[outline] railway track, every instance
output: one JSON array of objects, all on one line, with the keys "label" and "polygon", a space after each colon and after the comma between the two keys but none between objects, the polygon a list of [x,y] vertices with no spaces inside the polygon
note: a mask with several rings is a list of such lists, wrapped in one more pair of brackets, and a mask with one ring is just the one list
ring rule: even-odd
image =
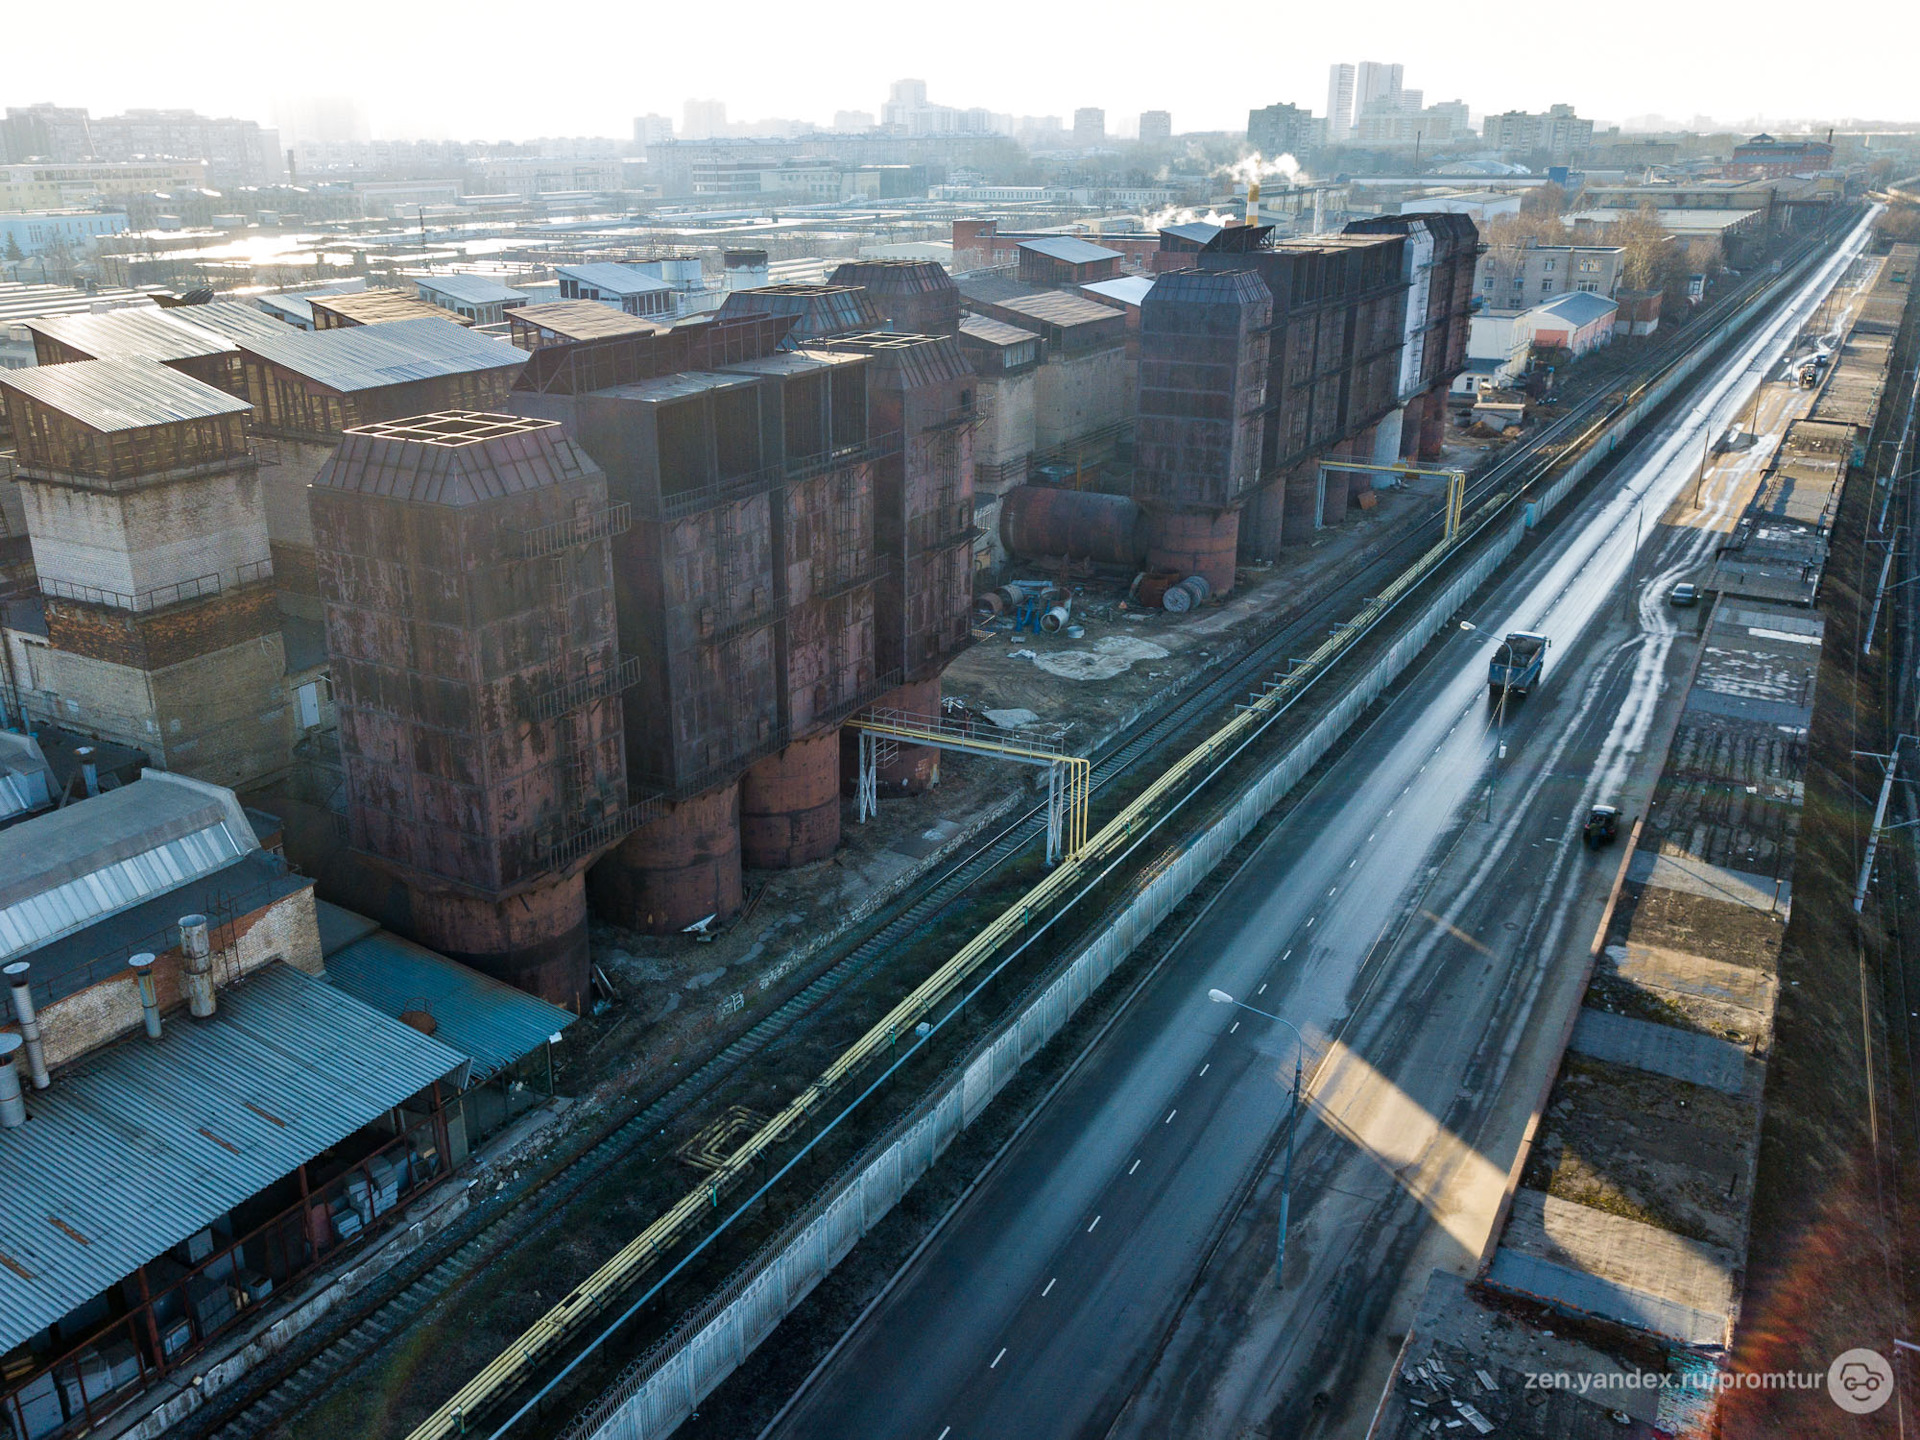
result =
[{"label": "railway track", "polygon": [[[829,1013],[834,998],[870,974],[1046,834],[1046,805],[1038,801],[1012,817],[897,904],[821,974],[624,1122],[607,1132],[549,1177],[478,1203],[473,1211],[259,1372],[257,1381],[229,1388],[174,1427],[176,1434],[220,1440],[252,1440],[299,1414],[327,1394],[488,1259],[536,1235],[589,1186],[746,1068],[756,1057],[797,1043]],[[1160,752],[1245,696],[1302,647],[1310,649],[1356,597],[1374,593],[1438,539],[1444,517],[1437,513],[1409,529],[1345,584],[1117,737],[1093,758],[1093,796],[1133,774]],[[1629,403],[1616,381],[1632,372],[1654,373],[1688,348],[1718,315],[1735,309],[1770,278],[1759,275],[1716,301],[1712,310],[1662,345],[1630,359],[1605,357],[1594,389],[1496,463],[1467,479],[1467,506],[1560,462],[1567,443]]]}]

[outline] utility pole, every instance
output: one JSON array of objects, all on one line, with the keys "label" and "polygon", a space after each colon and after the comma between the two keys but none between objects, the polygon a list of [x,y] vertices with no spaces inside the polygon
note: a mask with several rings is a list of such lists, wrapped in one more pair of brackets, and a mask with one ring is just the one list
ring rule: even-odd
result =
[{"label": "utility pole", "polygon": [[1697,474],[1690,508],[1698,510],[1701,506],[1700,501],[1701,491],[1710,454],[1713,436],[1710,429],[1703,438],[1703,454]]},{"label": "utility pole", "polygon": [[1637,563],[1641,540],[1642,510],[1644,499],[1635,504],[1635,535],[1634,544],[1629,556],[1629,564],[1623,604],[1623,617],[1630,626],[1634,620],[1634,594],[1637,577]]}]

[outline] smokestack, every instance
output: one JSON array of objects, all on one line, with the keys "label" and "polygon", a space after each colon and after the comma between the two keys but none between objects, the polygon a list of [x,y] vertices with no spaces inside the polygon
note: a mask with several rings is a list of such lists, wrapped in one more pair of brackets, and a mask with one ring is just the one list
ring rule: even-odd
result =
[{"label": "smokestack", "polygon": [[82,746],[75,749],[75,756],[80,760],[85,792],[88,797],[98,797],[99,791],[97,765],[94,759],[96,748],[89,746]]},{"label": "smokestack", "polygon": [[146,1032],[150,1039],[158,1040],[162,1033],[161,1022],[152,972],[152,967],[156,957],[151,952],[141,952],[130,957],[128,967],[135,977],[137,982]]},{"label": "smokestack", "polygon": [[204,914],[192,914],[181,917],[178,923],[190,1014],[196,1018],[210,1018],[215,1014],[217,1006],[211,966],[208,921]]},{"label": "smokestack", "polygon": [[6,965],[4,972],[9,986],[13,1010],[19,1025],[34,1089],[44,1090],[50,1086],[50,1079],[45,1063],[43,1042],[30,989],[30,963],[21,961]]},{"label": "smokestack", "polygon": [[0,1128],[11,1129],[24,1125],[27,1117],[15,1056],[23,1044],[20,1037],[10,1033],[0,1034]]},{"label": "smokestack", "polygon": [[1249,180],[1245,222],[1246,226],[1255,226],[1258,222],[1258,210],[1260,189],[1258,175]]}]

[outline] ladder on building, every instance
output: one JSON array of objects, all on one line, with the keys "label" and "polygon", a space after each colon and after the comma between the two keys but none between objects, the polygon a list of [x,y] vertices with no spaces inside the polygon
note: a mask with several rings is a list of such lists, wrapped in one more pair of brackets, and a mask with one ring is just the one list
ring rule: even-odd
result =
[{"label": "ladder on building", "polygon": [[[928,716],[886,708],[869,708],[846,722],[860,733],[860,755],[856,790],[859,820],[863,822],[877,812],[878,769],[897,755],[898,747],[916,745],[995,758],[1045,769],[1048,793],[1047,864],[1077,855],[1087,842],[1091,761],[1067,751],[1062,728],[1029,727],[1010,733],[995,726],[949,716]],[[882,759],[884,747],[894,747]]]}]

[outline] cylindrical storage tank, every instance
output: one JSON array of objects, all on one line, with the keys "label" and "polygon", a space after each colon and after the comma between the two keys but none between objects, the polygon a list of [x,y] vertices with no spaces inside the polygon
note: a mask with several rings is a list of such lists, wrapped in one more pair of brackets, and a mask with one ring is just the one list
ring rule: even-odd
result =
[{"label": "cylindrical storage tank", "polygon": [[1256,492],[1241,510],[1237,539],[1239,554],[1245,560],[1277,560],[1285,542],[1287,497],[1285,483],[1276,480]]},{"label": "cylindrical storage tank", "polygon": [[740,858],[743,866],[761,869],[788,869],[829,857],[839,845],[841,818],[840,774],[842,762],[837,728],[791,743],[785,749],[754,764],[740,782]]},{"label": "cylindrical storage tank", "polygon": [[1284,482],[1283,542],[1287,545],[1310,544],[1319,526],[1320,500],[1320,468],[1316,458],[1303,463],[1287,476]]},{"label": "cylindrical storage tank", "polygon": [[581,1014],[587,1004],[590,971],[584,877],[576,871],[498,901],[446,889],[409,885],[412,936],[420,943],[509,984]]},{"label": "cylindrical storage tank", "polygon": [[1001,537],[1011,553],[1026,557],[1066,556],[1121,567],[1137,567],[1144,552],[1140,509],[1130,498],[1093,492],[1024,485],[1008,491],[1001,501]]},{"label": "cylindrical storage tank", "polygon": [[1447,412],[1445,392],[1434,390],[1425,395],[1426,407],[1420,430],[1419,458],[1424,462],[1438,461],[1443,458]]},{"label": "cylindrical storage tank", "polygon": [[608,921],[632,930],[656,934],[677,933],[711,915],[724,921],[738,911],[742,902],[738,783],[732,783],[668,805],[665,815],[637,829],[588,871],[588,889],[595,912]]},{"label": "cylindrical storage tank", "polygon": [[1148,544],[1147,565],[1154,570],[1171,570],[1186,575],[1199,574],[1205,578],[1215,596],[1225,596],[1234,585],[1239,516],[1237,511],[1151,511],[1147,517]]},{"label": "cylindrical storage tank", "polygon": [[[939,785],[941,752],[933,747],[896,743],[896,752],[892,761],[877,766],[877,789],[882,796],[919,795]],[[941,714],[941,680],[937,677],[904,685],[877,698],[872,708],[900,712],[906,715],[936,718]],[[857,783],[859,732],[850,726],[841,730],[841,770],[844,793],[853,794]]]}]

